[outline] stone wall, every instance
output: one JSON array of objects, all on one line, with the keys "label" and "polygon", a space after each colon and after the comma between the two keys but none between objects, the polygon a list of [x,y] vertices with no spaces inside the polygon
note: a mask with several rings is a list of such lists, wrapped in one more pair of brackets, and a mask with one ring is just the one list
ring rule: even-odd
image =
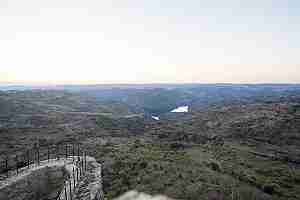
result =
[{"label": "stone wall", "polygon": [[62,166],[54,166],[52,167],[47,167],[41,168],[31,172],[30,174],[19,180],[5,187],[0,190],[0,200],[44,200],[54,198],[63,186],[65,177],[67,173]]}]

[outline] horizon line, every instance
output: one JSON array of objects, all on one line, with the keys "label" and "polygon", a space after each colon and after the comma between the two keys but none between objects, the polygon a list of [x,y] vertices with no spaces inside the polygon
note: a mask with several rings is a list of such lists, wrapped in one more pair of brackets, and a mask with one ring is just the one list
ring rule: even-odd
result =
[{"label": "horizon line", "polygon": [[39,87],[37,86],[48,87],[71,86],[99,86],[120,85],[124,85],[122,86],[129,85],[300,85],[300,81],[299,83],[293,82],[254,82],[250,83],[246,82],[245,83],[239,82],[177,82],[179,83],[173,82],[166,82],[146,83],[128,83],[122,82],[124,83],[54,83],[4,83],[0,83],[1,88],[2,87],[9,87],[16,86],[14,87],[21,86],[30,86]]}]

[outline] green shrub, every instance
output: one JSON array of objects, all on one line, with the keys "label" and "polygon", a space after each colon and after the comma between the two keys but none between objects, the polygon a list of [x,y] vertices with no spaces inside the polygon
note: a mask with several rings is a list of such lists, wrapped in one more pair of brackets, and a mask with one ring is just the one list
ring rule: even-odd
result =
[{"label": "green shrub", "polygon": [[219,172],[223,171],[222,170],[221,164],[217,161],[215,160],[210,159],[207,163],[207,166],[213,170]]},{"label": "green shrub", "polygon": [[266,193],[271,195],[275,193],[279,193],[280,187],[278,184],[274,183],[267,183],[263,185],[263,191]]},{"label": "green shrub", "polygon": [[239,199],[244,200],[271,200],[272,198],[268,195],[256,189],[251,188],[244,186],[238,188],[238,191],[235,191],[234,196],[236,196],[238,192],[238,195]]}]

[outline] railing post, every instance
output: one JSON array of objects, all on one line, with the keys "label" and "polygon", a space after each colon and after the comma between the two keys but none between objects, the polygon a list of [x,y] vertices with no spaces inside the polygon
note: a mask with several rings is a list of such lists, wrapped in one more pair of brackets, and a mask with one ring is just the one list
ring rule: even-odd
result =
[{"label": "railing post", "polygon": [[78,144],[77,147],[78,145],[77,152],[78,150],[77,155],[79,159],[80,153],[80,146],[78,142]]},{"label": "railing post", "polygon": [[40,146],[38,149],[39,162],[39,166],[41,162],[40,153]]},{"label": "railing post", "polygon": [[83,159],[81,159],[80,166],[81,171],[81,175],[83,175],[82,165],[83,163]]},{"label": "railing post", "polygon": [[85,172],[85,152],[83,150],[83,169]]},{"label": "railing post", "polygon": [[9,173],[8,164],[8,157],[6,157],[5,164],[6,168],[5,166],[6,169],[7,175],[7,177],[9,177]]},{"label": "railing post", "polygon": [[18,156],[17,154],[15,158],[16,164],[16,170],[18,176]]},{"label": "railing post", "polygon": [[73,161],[74,163],[75,151],[75,146],[73,142],[72,146],[73,150],[72,148],[73,157]]},{"label": "railing post", "polygon": [[67,155],[65,155],[67,160],[68,156],[68,147],[66,143],[66,145],[65,152],[66,150],[65,154]]},{"label": "railing post", "polygon": [[60,160],[59,149],[59,145],[56,146],[56,151],[57,155],[55,156],[57,156],[57,160]]},{"label": "railing post", "polygon": [[48,148],[50,148],[48,144],[47,154],[48,152],[48,164],[50,161],[50,149]]},{"label": "railing post", "polygon": [[40,151],[39,146],[37,150],[38,152],[38,167],[40,164]]},{"label": "railing post", "polygon": [[76,184],[75,182],[76,182],[75,172],[74,165],[73,168],[73,181],[74,189]]},{"label": "railing post", "polygon": [[78,174],[79,176],[78,171],[78,167],[76,167],[76,171],[77,183],[78,183],[79,181]]},{"label": "railing post", "polygon": [[72,187],[71,180],[70,178],[69,184],[70,196],[70,200],[72,200]]},{"label": "railing post", "polygon": [[83,153],[82,162],[82,169],[83,175],[85,171],[84,168],[84,155]]},{"label": "railing post", "polygon": [[82,173],[82,166],[81,165],[82,161],[80,161],[79,165],[80,177],[81,179]]},{"label": "railing post", "polygon": [[28,149],[27,152],[27,164],[29,166],[27,166],[29,170],[30,166],[30,154],[29,156],[30,153]]},{"label": "railing post", "polygon": [[65,188],[64,186],[65,196],[65,200],[69,199],[67,197],[67,195],[66,182],[65,183]]},{"label": "railing post", "polygon": [[85,170],[87,170],[87,162],[86,153],[84,154],[85,158],[84,156],[85,162]]},{"label": "railing post", "polygon": [[37,143],[34,144],[34,150],[33,148],[34,152],[33,164],[35,165],[37,160],[38,160],[38,155],[37,150],[38,146],[37,148]]},{"label": "railing post", "polygon": [[83,171],[85,171],[85,152],[83,150],[83,157],[82,158],[83,162],[82,163]]},{"label": "railing post", "polygon": [[[22,159],[23,163],[22,161],[22,167],[26,167],[27,167],[26,163],[27,165],[26,153],[23,153],[22,155],[23,161]],[[23,166],[23,165],[24,165],[25,166]]]}]

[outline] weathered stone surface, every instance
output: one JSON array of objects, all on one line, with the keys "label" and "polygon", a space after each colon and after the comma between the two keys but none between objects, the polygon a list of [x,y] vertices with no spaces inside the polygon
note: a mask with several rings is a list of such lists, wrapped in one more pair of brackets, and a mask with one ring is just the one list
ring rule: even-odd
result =
[{"label": "weathered stone surface", "polygon": [[49,167],[40,168],[34,171],[16,182],[14,182],[1,189],[0,190],[0,200],[30,200],[37,199],[41,200],[54,198],[62,186],[63,184],[65,172],[61,166]]},{"label": "weathered stone surface", "polygon": [[165,196],[160,195],[152,196],[144,193],[140,193],[136,191],[130,191],[126,193],[120,197],[114,200],[171,200],[171,199]]}]

